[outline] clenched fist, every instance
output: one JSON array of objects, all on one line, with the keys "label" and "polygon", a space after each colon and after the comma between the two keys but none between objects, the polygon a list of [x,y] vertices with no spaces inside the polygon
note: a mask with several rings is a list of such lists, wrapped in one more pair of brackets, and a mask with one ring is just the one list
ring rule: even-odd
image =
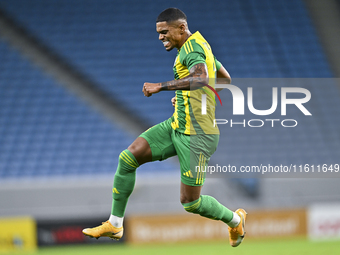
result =
[{"label": "clenched fist", "polygon": [[153,94],[157,93],[161,91],[161,83],[149,83],[145,82],[143,86],[143,90],[142,90],[144,94],[146,97],[150,97]]}]

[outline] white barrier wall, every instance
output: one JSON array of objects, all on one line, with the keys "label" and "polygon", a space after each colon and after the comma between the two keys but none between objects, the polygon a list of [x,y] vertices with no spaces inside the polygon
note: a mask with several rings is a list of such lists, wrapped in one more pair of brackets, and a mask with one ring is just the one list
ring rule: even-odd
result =
[{"label": "white barrier wall", "polygon": [[[75,178],[43,180],[27,180],[8,182],[0,182],[0,217],[28,215],[38,220],[45,220],[91,218],[107,218],[111,210],[113,173],[112,176],[84,178]],[[340,178],[330,179],[259,179],[259,195],[256,199],[246,195],[233,179],[227,179],[207,178],[201,194],[211,195],[229,208],[235,210],[240,207],[250,210],[306,208],[312,204],[325,203],[335,203],[340,201]],[[140,177],[137,172],[137,180],[135,189],[130,198],[127,208],[127,216],[139,214],[160,214],[185,213],[180,201],[180,183],[179,176],[170,177],[154,176],[150,178]]]},{"label": "white barrier wall", "polygon": [[319,241],[328,240],[336,240],[336,239],[340,240],[340,203],[335,204],[317,204],[313,205],[308,208],[308,235],[311,240]]}]

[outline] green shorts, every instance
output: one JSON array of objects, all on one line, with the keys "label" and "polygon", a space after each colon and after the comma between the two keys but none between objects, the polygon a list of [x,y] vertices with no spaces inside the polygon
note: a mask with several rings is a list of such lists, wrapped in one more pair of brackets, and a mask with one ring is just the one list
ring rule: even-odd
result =
[{"label": "green shorts", "polygon": [[205,170],[211,156],[215,151],[217,147],[219,139],[219,135],[215,134],[205,135],[188,135],[175,131],[171,126],[171,118],[154,126],[142,133],[139,137],[146,139],[150,146],[152,153],[152,161],[160,160],[160,161],[176,155],[178,156],[180,164],[181,178],[182,183],[191,186],[200,186],[204,184],[206,171]]}]

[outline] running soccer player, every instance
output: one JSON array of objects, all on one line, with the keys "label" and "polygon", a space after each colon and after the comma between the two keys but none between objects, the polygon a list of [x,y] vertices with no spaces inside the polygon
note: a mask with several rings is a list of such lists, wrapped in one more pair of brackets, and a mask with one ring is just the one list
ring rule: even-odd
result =
[{"label": "running soccer player", "polygon": [[206,97],[207,104],[204,115],[202,112],[202,94],[208,94],[208,89],[213,88],[216,78],[224,78],[229,84],[231,80],[229,74],[220,62],[216,60],[208,43],[198,31],[193,34],[189,31],[186,15],[180,10],[176,8],[168,8],[158,15],[156,23],[156,29],[159,34],[159,38],[168,52],[177,47],[178,52],[173,68],[175,80],[161,83],[144,83],[142,91],[148,97],[161,91],[176,90],[176,97],[171,100],[174,107],[174,113],[172,117],[152,127],[143,133],[125,150],[121,152],[117,170],[114,177],[112,209],[110,218],[99,227],[83,229],[83,233],[88,236],[97,238],[105,236],[115,239],[120,239],[123,234],[123,220],[128,199],[134,188],[137,168],[144,163],[168,158],[177,155],[179,159],[181,175],[180,200],[184,208],[188,212],[212,219],[222,221],[228,225],[230,245],[234,247],[238,246],[243,240],[245,233],[244,227],[247,214],[244,209],[239,209],[234,212],[222,205],[213,197],[201,194],[201,189],[205,179],[205,173],[202,169],[207,165],[211,156],[216,150],[219,139],[219,131],[217,126],[212,123],[215,118],[215,108],[214,95]]}]

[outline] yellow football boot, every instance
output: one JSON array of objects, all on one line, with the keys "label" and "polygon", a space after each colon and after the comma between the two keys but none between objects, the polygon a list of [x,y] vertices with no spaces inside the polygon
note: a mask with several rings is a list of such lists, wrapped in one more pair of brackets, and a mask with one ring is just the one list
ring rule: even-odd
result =
[{"label": "yellow football boot", "polygon": [[246,232],[245,231],[245,223],[247,212],[243,209],[238,209],[234,212],[237,213],[239,215],[240,219],[241,219],[239,225],[233,228],[229,227],[228,228],[229,233],[229,237],[230,245],[233,247],[237,247],[243,240]]},{"label": "yellow football boot", "polygon": [[83,229],[83,234],[92,238],[107,237],[108,237],[112,239],[119,240],[123,235],[123,227],[119,228],[114,227],[109,221],[105,221],[107,222],[103,222],[102,225],[98,226],[99,227],[89,228]]}]

